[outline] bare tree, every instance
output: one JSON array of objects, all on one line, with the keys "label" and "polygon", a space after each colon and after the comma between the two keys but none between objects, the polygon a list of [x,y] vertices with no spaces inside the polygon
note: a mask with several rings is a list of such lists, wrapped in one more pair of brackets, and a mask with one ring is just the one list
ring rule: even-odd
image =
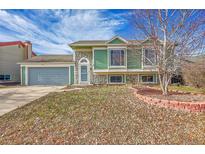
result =
[{"label": "bare tree", "polygon": [[192,55],[199,54],[204,51],[204,47],[205,29],[205,10],[135,10],[133,14],[132,21],[135,24],[136,32],[139,36],[139,34],[145,38],[149,38],[151,41],[152,47],[157,56],[156,65],[158,71],[158,75],[161,88],[164,96],[168,94],[168,86],[173,75],[180,66],[180,62],[185,58]]},{"label": "bare tree", "polygon": [[187,85],[188,84],[198,88],[205,87],[205,55],[203,56],[198,57],[193,57],[192,59],[184,61],[182,64],[182,69],[183,77]]}]

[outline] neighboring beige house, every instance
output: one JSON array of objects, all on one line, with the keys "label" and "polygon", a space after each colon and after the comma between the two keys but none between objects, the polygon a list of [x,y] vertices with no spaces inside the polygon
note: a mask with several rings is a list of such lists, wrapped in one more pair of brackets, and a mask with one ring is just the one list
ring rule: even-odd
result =
[{"label": "neighboring beige house", "polygon": [[17,41],[13,42],[0,42],[0,83],[11,82],[20,82],[20,68],[18,64],[17,63],[21,61],[23,61],[30,58],[35,55],[32,51],[32,45],[30,42],[26,42]]}]

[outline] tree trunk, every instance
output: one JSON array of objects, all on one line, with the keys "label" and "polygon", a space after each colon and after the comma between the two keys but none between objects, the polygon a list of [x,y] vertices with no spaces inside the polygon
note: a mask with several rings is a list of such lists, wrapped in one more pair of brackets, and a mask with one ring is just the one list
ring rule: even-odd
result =
[{"label": "tree trunk", "polygon": [[169,75],[166,73],[164,73],[160,74],[159,72],[159,77],[160,85],[162,92],[163,95],[168,95],[168,86],[170,79]]}]

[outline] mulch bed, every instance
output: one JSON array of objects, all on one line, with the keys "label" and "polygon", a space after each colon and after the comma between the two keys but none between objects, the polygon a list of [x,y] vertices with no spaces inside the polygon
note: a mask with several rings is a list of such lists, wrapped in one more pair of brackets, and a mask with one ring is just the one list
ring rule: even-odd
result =
[{"label": "mulch bed", "polygon": [[170,94],[166,96],[162,95],[162,91],[157,89],[150,88],[144,87],[134,87],[139,90],[138,92],[139,94],[148,96],[154,98],[169,100],[172,100],[186,102],[201,102],[205,101],[205,95],[200,94],[196,95],[193,95],[189,93],[183,93],[170,91],[169,93]]}]

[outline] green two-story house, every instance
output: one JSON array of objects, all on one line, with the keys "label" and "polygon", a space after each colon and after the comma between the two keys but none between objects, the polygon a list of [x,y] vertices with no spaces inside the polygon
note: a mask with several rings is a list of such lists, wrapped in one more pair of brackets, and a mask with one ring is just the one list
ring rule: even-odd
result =
[{"label": "green two-story house", "polygon": [[156,59],[156,55],[152,48],[152,44],[149,39],[143,40],[127,40],[118,36],[116,36],[109,40],[97,40],[77,41],[68,45],[74,50],[74,54],[75,70],[74,72],[75,84],[112,84],[135,83],[158,83],[157,76]]}]

